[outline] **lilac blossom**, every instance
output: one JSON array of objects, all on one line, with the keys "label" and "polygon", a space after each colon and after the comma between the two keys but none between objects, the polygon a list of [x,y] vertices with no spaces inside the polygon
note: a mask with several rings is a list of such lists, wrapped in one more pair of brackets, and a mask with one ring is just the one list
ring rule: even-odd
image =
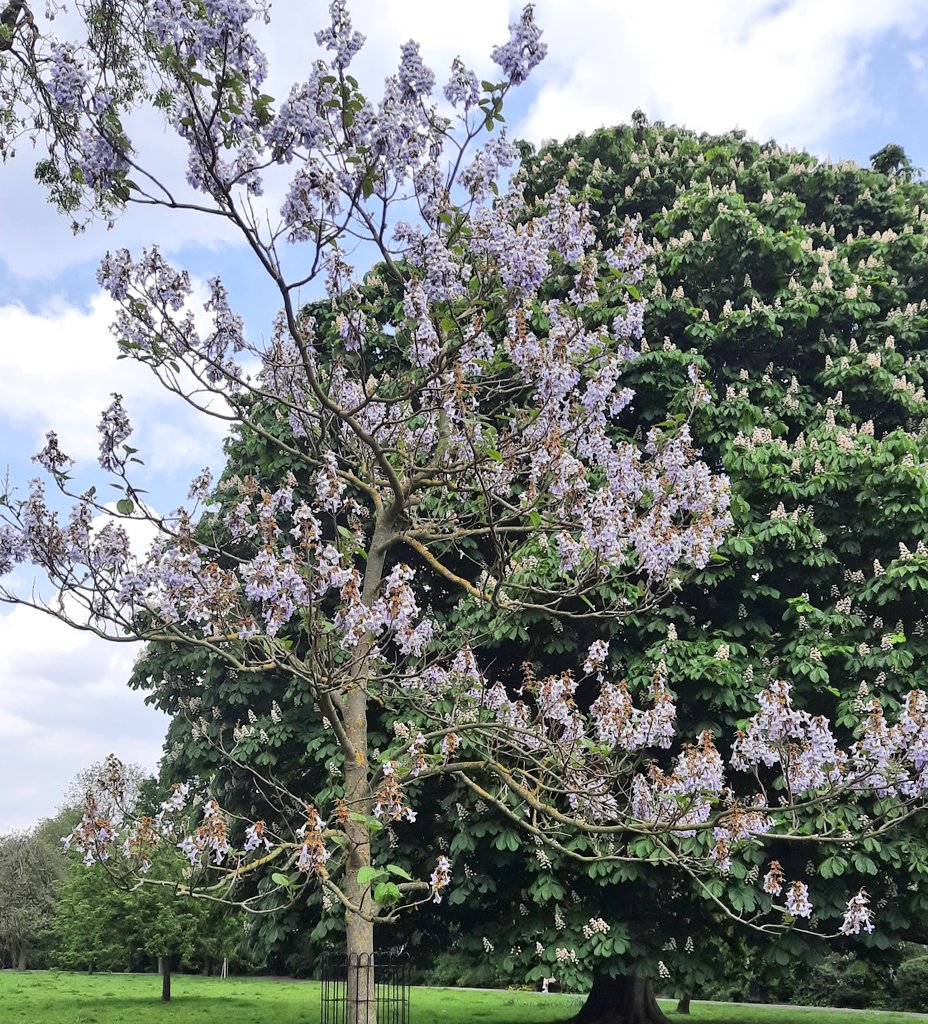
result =
[{"label": "lilac blossom", "polygon": [[89,187],[105,191],[116,185],[129,169],[129,164],[124,154],[124,148],[119,140],[96,132],[83,131],[79,137],[78,146],[80,153],[78,163],[85,182]]},{"label": "lilac blossom", "polygon": [[445,855],[440,855],[437,859],[436,866],[430,877],[430,884],[433,896],[431,900],[435,903],[441,903],[444,894],[443,891],[450,885],[451,877],[451,863]]},{"label": "lilac blossom", "polygon": [[243,845],[243,852],[248,853],[253,851],[263,846],[264,850],[268,851],[273,848],[273,844],[266,834],[265,825],[263,821],[257,821],[247,827],[245,831],[245,842]]},{"label": "lilac blossom", "polygon": [[435,74],[423,63],[419,49],[419,44],[411,40],[401,46],[402,58],[398,73],[399,84],[405,100],[417,100],[431,95],[435,84]]},{"label": "lilac blossom", "polygon": [[315,485],[318,499],[322,508],[331,513],[336,513],[341,509],[343,496],[346,489],[346,482],[339,477],[337,460],[333,452],[328,452],[324,457],[322,468],[318,471],[315,477]]},{"label": "lilac blossom", "polygon": [[364,45],[365,37],[354,30],[345,0],[333,0],[329,7],[330,15],[330,25],[325,29],[318,31],[315,36],[317,43],[334,54],[333,63],[338,69],[343,70],[349,66],[354,57]]},{"label": "lilac blossom", "polygon": [[411,823],[416,820],[417,814],[407,803],[403,788],[398,779],[395,767],[392,762],[386,761],[382,767],[382,781],[375,794],[372,812],[375,818],[382,819],[387,822],[405,820]]},{"label": "lilac blossom", "polygon": [[599,694],[591,706],[590,714],[597,740],[610,746],[632,751],[648,747],[668,748],[673,740],[676,710],[672,697],[664,690],[662,681],[657,680],[652,690],[653,709],[640,710],[633,706],[631,695],[624,681],[617,686],[607,682],[602,684]]},{"label": "lilac blossom", "polygon": [[448,102],[455,107],[461,107],[465,110],[477,105],[480,95],[478,81],[476,75],[464,65],[459,56],[452,61],[451,75],[443,90],[443,94]]},{"label": "lilac blossom", "polygon": [[32,457],[32,461],[38,463],[51,475],[57,477],[61,476],[74,464],[74,460],[60,450],[57,433],[49,430],[46,434],[46,443],[42,450]]},{"label": "lilac blossom", "polygon": [[188,500],[206,501],[209,496],[213,484],[212,474],[208,467],[203,469],[199,475],[193,479],[189,487],[187,496]]},{"label": "lilac blossom", "polygon": [[768,871],[763,878],[763,890],[770,895],[780,895],[784,884],[784,878],[782,868],[779,861],[772,860]]}]

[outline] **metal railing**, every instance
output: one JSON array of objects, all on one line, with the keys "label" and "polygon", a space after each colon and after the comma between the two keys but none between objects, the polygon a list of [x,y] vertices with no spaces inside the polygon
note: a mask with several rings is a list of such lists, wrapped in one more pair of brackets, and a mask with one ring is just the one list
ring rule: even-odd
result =
[{"label": "metal railing", "polygon": [[407,954],[394,951],[379,951],[372,954],[350,954],[330,952],[322,955],[321,988],[321,1024],[368,1024],[375,1020],[379,1024],[409,1024],[409,958]]}]

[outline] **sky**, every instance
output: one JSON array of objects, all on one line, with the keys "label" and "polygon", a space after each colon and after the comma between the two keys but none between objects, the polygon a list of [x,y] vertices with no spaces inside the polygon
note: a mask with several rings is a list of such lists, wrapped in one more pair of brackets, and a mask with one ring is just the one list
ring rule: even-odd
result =
[{"label": "sky", "polygon": [[[652,0],[646,8],[629,0],[537,0],[536,18],[550,47],[547,59],[506,107],[510,135],[537,143],[627,121],[634,110],[699,131],[745,130],[753,137],[862,163],[889,141],[902,145],[916,167],[928,167],[928,0]],[[111,231],[100,224],[75,237],[32,180],[33,158],[27,147],[0,169],[0,468],[8,465],[14,482],[33,476],[30,460],[49,428],[58,431],[63,447],[91,478],[96,450],[96,423],[114,391],[122,394],[137,429],[134,442],[146,459],[137,481],[163,509],[184,501],[188,481],[206,464],[221,470],[221,433],[213,422],[204,423],[129,360],[118,361],[109,328],[114,307],[96,286],[95,272],[103,252],[121,245],[136,251],[153,242],[201,283],[220,273],[253,340],[267,334],[275,308],[270,291],[230,232],[185,214],[129,210]],[[108,644],[24,607],[0,608],[0,834],[54,814],[72,777],[109,753],[155,770],[167,721],[125,685],[137,650],[126,644]],[[363,90],[375,98],[384,77],[396,67],[400,45],[412,36],[439,77],[457,54],[482,77],[492,77],[489,50],[504,39],[519,6],[502,0],[471,0],[466,5],[426,0],[357,0],[349,5],[357,28],[370,38],[356,65]],[[325,4],[316,0],[279,0],[260,38],[272,67],[268,92],[283,97],[314,57],[313,32],[326,21]],[[184,173],[181,145],[143,117],[134,127],[154,167],[169,177]]]}]

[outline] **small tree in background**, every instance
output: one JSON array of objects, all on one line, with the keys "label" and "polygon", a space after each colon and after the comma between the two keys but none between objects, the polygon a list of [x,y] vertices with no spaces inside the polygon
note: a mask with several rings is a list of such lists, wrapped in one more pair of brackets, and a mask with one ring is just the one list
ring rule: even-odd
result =
[{"label": "small tree in background", "polygon": [[[45,943],[55,967],[71,970],[127,971],[157,967],[162,979],[162,999],[171,999],[171,972],[178,964],[187,967],[205,966],[234,954],[243,934],[243,917],[221,901],[193,899],[188,893],[195,873],[165,850],[158,851],[145,873],[157,876],[157,884],[144,885],[138,877],[123,870],[122,858],[83,865],[74,850],[65,858],[58,849],[58,859],[68,866],[56,886]],[[144,818],[155,783],[140,766],[122,764],[111,757],[80,772],[67,790],[64,801],[66,807],[92,799],[115,831]],[[63,818],[71,829],[82,812],[64,811]],[[57,837],[64,828],[59,824],[57,829],[47,826],[44,831]]]},{"label": "small tree in background", "polygon": [[157,967],[162,979],[162,1000],[171,999],[171,971],[179,965],[195,969],[208,959],[219,960],[233,955],[243,936],[243,917],[221,904],[177,894],[189,883],[172,858],[157,865],[160,882],[166,883],[176,874],[176,884],[138,885],[128,890],[118,887],[102,863],[72,871],[59,889],[49,939],[53,965],[68,970],[126,971]]},{"label": "small tree in background", "polygon": [[74,825],[75,815],[66,813],[55,819],[41,822],[31,829],[12,832],[0,837],[0,946],[10,958],[12,966],[23,972],[28,966],[30,949],[37,943],[50,923],[54,911],[56,888],[65,875],[66,866],[60,853],[59,834]]}]

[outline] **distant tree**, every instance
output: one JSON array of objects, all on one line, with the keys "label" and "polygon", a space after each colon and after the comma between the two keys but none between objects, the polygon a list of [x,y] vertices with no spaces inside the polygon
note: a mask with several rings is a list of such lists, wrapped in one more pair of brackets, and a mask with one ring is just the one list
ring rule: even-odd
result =
[{"label": "distant tree", "polygon": [[0,837],[0,947],[18,970],[26,970],[30,951],[51,920],[54,909],[56,886],[66,873],[66,864],[57,845],[54,834],[60,834],[73,824],[72,813],[26,830],[18,831]]},{"label": "distant tree", "polygon": [[[103,863],[71,872],[60,888],[50,933],[53,965],[67,970],[142,970],[157,966],[162,978],[162,1000],[171,999],[171,972],[176,966],[197,967],[207,962],[232,955],[243,934],[241,913],[224,905],[179,895],[168,885],[135,885],[129,889],[121,888]],[[177,869],[177,862],[163,857],[154,867],[163,879]]]},{"label": "distant tree", "polygon": [[145,801],[147,793],[150,797],[155,781],[153,775],[139,764],[120,762],[120,771],[122,775],[121,797],[118,803],[112,800],[106,787],[98,787],[97,782],[113,769],[111,758],[91,763],[75,775],[62,797],[61,809],[79,809],[83,807],[88,791],[95,790],[98,799],[104,800],[104,805],[99,807],[100,813],[112,822],[134,813],[140,801]]}]

